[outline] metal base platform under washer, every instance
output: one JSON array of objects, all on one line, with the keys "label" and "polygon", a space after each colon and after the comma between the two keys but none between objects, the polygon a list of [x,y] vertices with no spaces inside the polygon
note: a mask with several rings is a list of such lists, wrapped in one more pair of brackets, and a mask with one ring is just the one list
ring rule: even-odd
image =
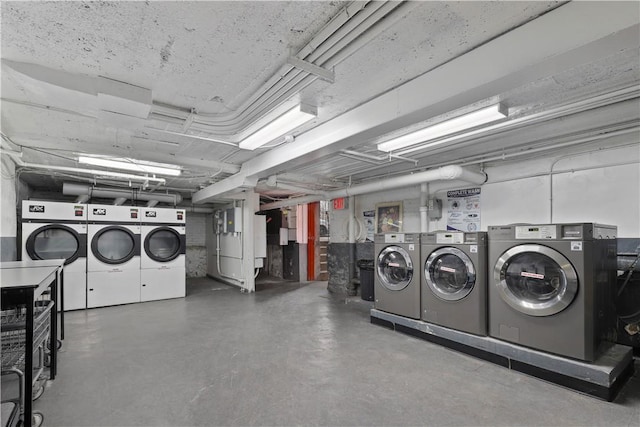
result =
[{"label": "metal base platform under washer", "polygon": [[541,379],[562,386],[611,402],[625,383],[634,373],[634,362],[631,347],[614,344],[595,361],[591,363],[566,358],[523,347],[489,337],[483,337],[373,309],[370,312],[371,323],[387,327],[491,362]]}]

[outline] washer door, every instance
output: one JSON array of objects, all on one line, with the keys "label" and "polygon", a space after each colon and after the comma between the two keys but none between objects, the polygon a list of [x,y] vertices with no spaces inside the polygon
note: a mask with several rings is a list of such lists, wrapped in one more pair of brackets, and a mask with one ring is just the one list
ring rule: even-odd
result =
[{"label": "washer door", "polygon": [[132,259],[135,255],[139,255],[139,235],[135,235],[132,231],[126,228],[118,226],[108,226],[98,231],[94,236],[91,243],[91,249],[94,256],[102,262],[109,264],[122,264]]},{"label": "washer door", "polygon": [[81,256],[86,256],[86,235],[81,235],[75,230],[67,226],[58,224],[44,226],[37,229],[33,232],[29,236],[26,242],[26,251],[32,260],[36,260],[57,259],[64,258],[66,265],[74,261]]},{"label": "washer door", "polygon": [[520,312],[534,316],[549,316],[560,312],[570,305],[578,290],[578,284],[577,273],[567,258],[559,252],[548,247],[536,244],[525,244],[511,248],[502,254],[494,267],[494,282],[503,300],[513,308]]},{"label": "washer door", "polygon": [[433,293],[438,297],[447,301],[455,301],[460,300],[467,296],[472,291],[476,281],[476,273],[474,265],[470,258],[462,250],[452,247],[445,247],[433,251],[427,259],[424,267],[425,279],[427,284]]},{"label": "washer door", "polygon": [[181,254],[185,253],[185,242],[184,235],[182,235],[172,228],[168,227],[162,227],[151,230],[144,240],[144,245],[145,253],[153,260],[159,262],[167,262],[173,260]]},{"label": "washer door", "polygon": [[377,259],[377,273],[382,285],[389,290],[397,291],[406,288],[411,282],[413,275],[413,267],[410,255],[404,248],[397,246],[390,246],[383,249],[380,253]]}]

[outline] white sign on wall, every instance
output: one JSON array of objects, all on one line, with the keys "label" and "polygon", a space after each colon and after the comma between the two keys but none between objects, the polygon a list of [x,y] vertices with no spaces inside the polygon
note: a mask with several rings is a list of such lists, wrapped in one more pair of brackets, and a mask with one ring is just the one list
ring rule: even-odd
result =
[{"label": "white sign on wall", "polygon": [[373,210],[363,212],[364,222],[367,232],[367,238],[366,236],[367,241],[374,241],[375,229],[375,213],[376,212]]},{"label": "white sign on wall", "polygon": [[471,232],[480,230],[480,198],[481,188],[466,189],[447,191],[447,230],[454,230],[467,232]]}]

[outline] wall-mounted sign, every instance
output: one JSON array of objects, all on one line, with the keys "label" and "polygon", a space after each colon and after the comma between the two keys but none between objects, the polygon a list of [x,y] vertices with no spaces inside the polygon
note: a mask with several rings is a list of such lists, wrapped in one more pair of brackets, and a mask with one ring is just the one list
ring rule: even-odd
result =
[{"label": "wall-mounted sign", "polygon": [[447,218],[447,229],[469,232],[480,231],[480,198],[481,188],[471,188],[469,189],[453,190],[447,192],[447,207],[448,211]]},{"label": "wall-mounted sign", "polygon": [[366,240],[372,242],[374,241],[375,229],[376,228],[375,223],[375,210],[369,211],[363,211],[364,223],[367,231],[367,235]]},{"label": "wall-mounted sign", "polygon": [[333,199],[333,209],[336,210],[343,210],[346,208],[346,204],[345,199],[344,197],[341,198]]}]

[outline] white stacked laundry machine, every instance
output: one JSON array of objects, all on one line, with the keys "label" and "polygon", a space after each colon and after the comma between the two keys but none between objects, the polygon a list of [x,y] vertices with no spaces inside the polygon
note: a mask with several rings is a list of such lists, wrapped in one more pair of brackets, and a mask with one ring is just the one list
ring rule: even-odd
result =
[{"label": "white stacked laundry machine", "polygon": [[185,262],[186,244],[186,211],[179,209],[151,208],[141,208],[141,238],[143,250],[141,252],[141,284],[140,293],[141,301],[148,301],[172,298],[185,297],[186,266]]},{"label": "white stacked laundry machine", "polygon": [[86,296],[87,216],[86,205],[69,203],[43,201],[23,200],[22,205],[22,260],[65,259],[64,270],[64,311],[86,308]]},{"label": "white stacked laundry machine", "polygon": [[87,232],[89,249],[87,259],[87,304],[89,308],[140,302],[140,253],[141,249],[139,207],[103,205],[88,205],[88,228]]}]

